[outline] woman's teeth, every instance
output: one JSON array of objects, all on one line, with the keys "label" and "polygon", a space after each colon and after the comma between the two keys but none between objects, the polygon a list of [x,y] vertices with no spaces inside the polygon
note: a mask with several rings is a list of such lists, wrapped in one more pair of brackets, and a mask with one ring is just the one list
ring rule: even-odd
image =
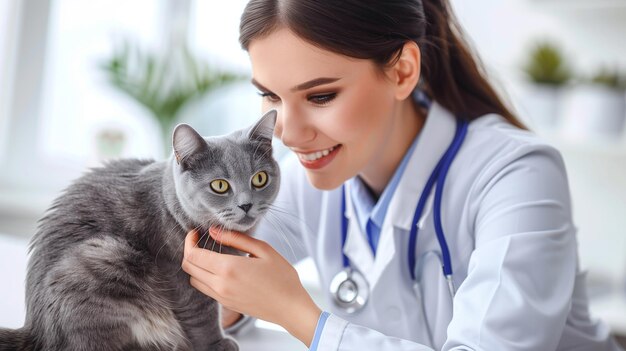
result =
[{"label": "woman's teeth", "polygon": [[336,148],[336,146],[334,146],[330,148],[325,150],[315,152],[306,154],[300,153],[298,153],[299,158],[304,161],[311,162],[326,156]]}]

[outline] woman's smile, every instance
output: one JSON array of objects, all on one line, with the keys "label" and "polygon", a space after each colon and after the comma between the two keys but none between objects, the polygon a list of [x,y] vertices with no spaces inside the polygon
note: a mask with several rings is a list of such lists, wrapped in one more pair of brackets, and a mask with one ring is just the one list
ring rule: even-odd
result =
[{"label": "woman's smile", "polygon": [[334,158],[336,154],[340,151],[342,145],[338,144],[329,148],[321,150],[309,152],[304,152],[292,150],[296,153],[301,163],[305,168],[312,169],[319,169],[325,166],[331,162]]}]

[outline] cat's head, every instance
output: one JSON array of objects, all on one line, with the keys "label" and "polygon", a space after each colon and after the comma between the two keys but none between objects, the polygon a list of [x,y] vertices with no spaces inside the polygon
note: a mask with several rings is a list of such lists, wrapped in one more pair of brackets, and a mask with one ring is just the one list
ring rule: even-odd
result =
[{"label": "cat's head", "polygon": [[280,181],[279,167],[273,156],[271,141],[277,114],[275,110],[270,110],[253,126],[224,136],[203,138],[193,128],[185,124],[178,125],[173,132],[173,147],[174,151],[173,166],[174,183],[178,200],[187,217],[197,226],[205,227],[210,224],[220,224],[229,229],[244,232],[250,230],[270,207],[278,192]]}]

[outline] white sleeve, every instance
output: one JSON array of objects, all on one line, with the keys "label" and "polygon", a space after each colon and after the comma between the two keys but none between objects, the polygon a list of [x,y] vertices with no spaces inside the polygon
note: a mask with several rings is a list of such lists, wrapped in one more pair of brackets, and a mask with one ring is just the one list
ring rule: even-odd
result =
[{"label": "white sleeve", "polygon": [[405,340],[388,336],[369,328],[350,323],[334,315],[330,315],[326,321],[321,331],[319,341],[315,350],[311,349],[311,351],[360,351],[364,350],[391,351],[433,351],[429,347]]},{"label": "white sleeve", "polygon": [[277,197],[264,217],[254,231],[254,237],[267,242],[285,258],[292,264],[294,264],[308,256],[302,235],[304,227],[306,228],[305,218],[302,215],[303,198],[297,194],[302,194],[303,182],[307,181],[296,158],[289,155],[280,161],[281,175],[281,182],[279,192]]},{"label": "white sleeve", "polygon": [[572,223],[569,189],[564,164],[558,151],[548,146],[526,144],[518,147],[504,157],[495,160],[485,168],[469,195],[472,206],[470,218],[474,218],[475,248],[469,260],[467,277],[459,287],[453,306],[453,318],[448,328],[448,338],[442,349],[448,350],[463,346],[476,350],[556,350],[564,330],[571,304],[577,266],[575,229]]},{"label": "white sleeve", "polygon": [[[569,191],[563,163],[557,151],[543,146],[525,149],[524,145],[514,152],[491,163],[477,180],[470,194],[475,222],[476,247],[470,259],[467,277],[459,287],[454,299],[453,318],[447,329],[447,339],[442,349],[450,351],[495,350],[511,351],[532,350],[555,350],[560,340],[570,307],[576,269],[576,254],[575,231],[571,222]],[[417,351],[433,349],[421,344],[384,335],[374,330],[347,322],[331,314],[319,332],[318,351],[349,351],[372,350]]]}]

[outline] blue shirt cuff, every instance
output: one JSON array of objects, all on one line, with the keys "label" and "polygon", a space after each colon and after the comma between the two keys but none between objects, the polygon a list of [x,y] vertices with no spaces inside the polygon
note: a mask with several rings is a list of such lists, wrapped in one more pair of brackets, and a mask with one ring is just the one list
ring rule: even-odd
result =
[{"label": "blue shirt cuff", "polygon": [[317,351],[319,340],[321,336],[322,330],[323,330],[327,320],[331,313],[323,311],[320,315],[316,328],[314,335],[313,340],[309,349],[311,351]]}]

